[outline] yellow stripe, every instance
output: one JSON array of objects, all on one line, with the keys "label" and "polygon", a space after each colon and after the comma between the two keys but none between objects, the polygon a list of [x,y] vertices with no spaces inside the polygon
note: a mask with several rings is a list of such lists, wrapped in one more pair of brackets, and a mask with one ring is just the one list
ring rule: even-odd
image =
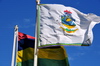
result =
[{"label": "yellow stripe", "polygon": [[62,60],[66,58],[66,53],[64,49],[62,48],[52,48],[50,49],[40,49],[39,52],[39,58],[54,59],[57,60]]},{"label": "yellow stripe", "polygon": [[32,48],[28,48],[17,52],[17,62],[20,62],[32,59],[34,58],[33,54],[34,56],[34,49]]},{"label": "yellow stripe", "polygon": [[[67,56],[64,48],[62,47],[60,48],[49,48],[43,49],[39,49],[38,56],[38,58],[51,59],[58,60],[62,60],[66,58]],[[34,57],[34,49],[32,48],[28,48],[24,50],[18,51],[17,62],[21,62],[35,58]]]}]

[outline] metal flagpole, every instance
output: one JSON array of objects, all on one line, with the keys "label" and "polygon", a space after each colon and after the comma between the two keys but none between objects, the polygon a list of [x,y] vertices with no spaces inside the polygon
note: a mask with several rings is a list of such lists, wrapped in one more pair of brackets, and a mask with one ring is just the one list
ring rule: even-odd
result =
[{"label": "metal flagpole", "polygon": [[39,25],[39,19],[38,21],[39,15],[39,6],[38,5],[40,4],[40,0],[36,0],[36,28],[35,32],[36,30],[35,34],[35,38],[36,36],[35,42],[34,55],[34,66],[37,66],[38,64],[38,44],[40,43],[39,40],[39,28],[40,30]]},{"label": "metal flagpole", "polygon": [[36,0],[37,5],[40,4],[40,0]]},{"label": "metal flagpole", "polygon": [[17,42],[18,30],[18,26],[16,24],[14,31],[14,40],[13,44],[12,57],[11,66],[15,66],[15,65],[16,61],[15,63],[16,59],[16,54]]}]

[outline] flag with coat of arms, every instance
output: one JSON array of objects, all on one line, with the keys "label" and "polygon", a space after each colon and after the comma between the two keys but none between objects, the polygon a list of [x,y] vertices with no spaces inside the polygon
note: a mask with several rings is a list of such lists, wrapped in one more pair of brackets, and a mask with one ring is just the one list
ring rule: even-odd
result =
[{"label": "flag with coat of arms", "polygon": [[91,13],[87,14],[85,14],[76,9],[72,7],[68,7],[63,5],[57,4],[40,4],[39,6],[38,4],[39,10],[39,15],[38,19],[40,23],[40,45],[39,45],[40,47],[47,46],[65,45],[74,46],[88,46],[92,44],[93,38],[92,28],[97,24],[100,23],[100,17],[96,15]]}]

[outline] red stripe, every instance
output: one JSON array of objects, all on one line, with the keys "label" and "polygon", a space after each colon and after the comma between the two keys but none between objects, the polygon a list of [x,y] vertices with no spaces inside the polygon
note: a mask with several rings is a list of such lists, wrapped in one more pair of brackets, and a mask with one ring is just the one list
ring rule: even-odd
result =
[{"label": "red stripe", "polygon": [[31,39],[35,39],[36,38],[29,35],[19,32],[18,33],[18,41],[21,41],[19,40],[27,38]]}]

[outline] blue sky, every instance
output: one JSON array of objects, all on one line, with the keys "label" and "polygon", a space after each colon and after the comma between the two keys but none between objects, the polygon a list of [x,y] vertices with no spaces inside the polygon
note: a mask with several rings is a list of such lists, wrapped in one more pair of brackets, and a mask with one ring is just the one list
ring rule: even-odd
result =
[{"label": "blue sky", "polygon": [[[11,59],[13,43],[14,31],[14,26],[17,25],[19,26],[19,31],[29,35],[34,36],[35,31],[35,27],[36,11],[36,5],[35,0],[0,0],[0,32],[1,30],[0,35],[1,39],[0,40],[0,66],[10,66],[11,64]],[[99,66],[100,64],[100,40],[99,42],[100,36],[100,24],[97,24],[93,29],[94,39],[92,45],[87,47],[77,47],[73,46],[73,47],[68,46],[64,47],[68,50],[67,51],[69,58],[70,66]],[[93,13],[99,16],[100,16],[100,0],[41,0],[41,3],[44,4],[62,4],[66,6],[70,6],[75,8],[81,11],[82,12],[87,14],[88,13]]]}]

